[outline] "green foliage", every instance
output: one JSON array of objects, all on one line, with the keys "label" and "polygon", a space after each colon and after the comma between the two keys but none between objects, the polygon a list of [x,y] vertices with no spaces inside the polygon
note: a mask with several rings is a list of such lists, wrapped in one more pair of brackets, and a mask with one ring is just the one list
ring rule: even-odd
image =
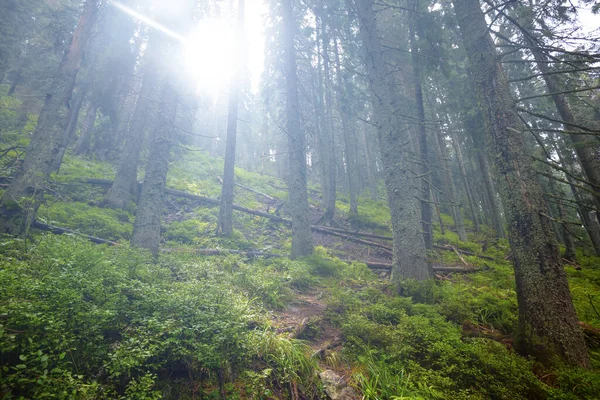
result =
[{"label": "green foliage", "polygon": [[132,224],[134,220],[134,216],[125,211],[118,209],[110,209],[91,206],[85,203],[73,202],[57,202],[50,205],[41,207],[38,216],[41,220],[45,220],[50,224],[54,224],[58,226],[80,231],[82,233],[110,240],[121,240],[130,238],[132,231]]},{"label": "green foliage", "polygon": [[168,224],[163,236],[167,241],[175,241],[184,244],[194,244],[198,243],[201,237],[211,233],[212,227],[210,223],[200,221],[196,219],[188,219],[190,220],[176,221]]}]

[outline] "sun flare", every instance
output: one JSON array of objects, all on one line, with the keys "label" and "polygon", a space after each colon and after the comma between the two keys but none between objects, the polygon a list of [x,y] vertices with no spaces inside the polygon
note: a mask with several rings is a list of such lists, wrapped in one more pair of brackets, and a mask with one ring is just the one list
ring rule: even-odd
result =
[{"label": "sun flare", "polygon": [[235,52],[235,21],[212,18],[200,21],[192,33],[184,42],[184,57],[187,70],[194,79],[198,90],[214,95],[231,81],[235,68],[236,57]]}]

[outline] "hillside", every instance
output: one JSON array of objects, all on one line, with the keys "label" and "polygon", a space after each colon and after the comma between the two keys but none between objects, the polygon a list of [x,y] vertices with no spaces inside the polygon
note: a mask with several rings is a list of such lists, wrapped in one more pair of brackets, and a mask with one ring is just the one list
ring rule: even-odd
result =
[{"label": "hillside", "polygon": [[[348,216],[348,198],[338,198],[338,230],[312,232],[317,251],[313,257],[292,261],[286,257],[291,244],[289,227],[286,221],[285,182],[236,167],[235,205],[269,214],[271,218],[239,211],[234,214],[235,231],[231,239],[215,235],[218,208],[201,197],[182,196],[180,192],[212,199],[219,196],[222,161],[199,151],[180,151],[168,177],[169,194],[164,218],[162,251],[158,257],[129,246],[135,210],[133,202],[127,211],[103,208],[107,188],[102,180],[113,180],[113,166],[68,154],[38,213],[38,222],[77,232],[59,235],[34,229],[28,240],[5,236],[0,244],[0,391],[2,398],[167,399],[231,398],[298,399],[324,398],[332,393],[331,376],[341,378],[347,386],[341,398],[390,399],[593,399],[600,393],[600,259],[578,250],[577,263],[566,267],[574,303],[591,351],[593,369],[587,370],[539,362],[518,356],[512,349],[517,317],[515,286],[507,241],[495,237],[485,226],[477,235],[469,230],[469,242],[459,242],[451,217],[442,214],[445,233],[435,224],[435,249],[428,254],[436,274],[435,282],[390,284],[385,264],[391,262],[389,213],[383,197],[375,201],[361,197],[358,216]],[[313,224],[322,213],[316,191],[309,191]],[[112,242],[96,245],[86,235]]]}]

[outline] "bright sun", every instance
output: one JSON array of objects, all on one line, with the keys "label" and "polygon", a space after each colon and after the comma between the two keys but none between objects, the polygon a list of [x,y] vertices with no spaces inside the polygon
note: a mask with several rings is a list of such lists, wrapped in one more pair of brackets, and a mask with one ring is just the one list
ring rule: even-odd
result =
[{"label": "bright sun", "polygon": [[195,79],[198,91],[208,94],[215,95],[231,81],[235,68],[235,21],[211,18],[200,21],[196,28],[185,42],[185,63],[189,74]]}]

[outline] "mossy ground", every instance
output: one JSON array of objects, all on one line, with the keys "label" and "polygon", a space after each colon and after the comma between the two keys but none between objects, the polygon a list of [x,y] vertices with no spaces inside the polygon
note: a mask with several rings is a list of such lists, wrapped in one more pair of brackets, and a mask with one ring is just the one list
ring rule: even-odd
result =
[{"label": "mossy ground", "polygon": [[[237,255],[199,256],[194,251],[201,248],[256,250],[286,254],[290,245],[288,228],[262,218],[236,212],[234,234],[230,239],[215,236],[217,209],[188,199],[169,197],[164,218],[163,247],[171,250],[156,258],[128,246],[136,205],[126,212],[101,207],[106,188],[81,184],[82,178],[112,179],[114,166],[68,155],[39,214],[40,220],[121,243],[117,246],[95,245],[78,236],[35,233],[27,240],[3,237],[0,243],[0,398],[164,399],[221,398],[288,398],[297,391],[307,398],[324,397],[316,372],[320,368],[332,368],[345,375],[365,399],[545,399],[592,399],[600,393],[600,347],[591,339],[593,369],[589,371],[558,365],[548,367],[517,355],[511,347],[517,321],[516,297],[507,241],[494,239],[489,228],[469,233],[469,242],[460,243],[448,215],[443,215],[447,233],[434,232],[435,242],[490,257],[495,261],[474,256],[462,256],[465,261],[481,271],[469,274],[440,274],[435,281],[425,284],[406,282],[394,288],[359,261],[348,264],[336,258],[372,254],[359,245],[350,245],[341,238],[331,239],[310,259],[291,261],[285,258],[247,258]],[[219,196],[222,161],[200,152],[181,154],[170,170],[169,187],[213,198]],[[600,259],[580,250],[577,258],[580,265],[566,268],[580,321],[600,329]],[[389,235],[389,217],[385,202],[360,198],[359,217],[349,217],[347,199],[338,200],[339,221],[351,228]],[[303,298],[320,303],[319,323],[315,322],[303,340],[289,339],[289,332],[281,332],[278,320]],[[237,182],[284,201],[283,184],[274,178],[236,169]],[[273,212],[276,206],[255,193],[236,187],[236,205]],[[462,265],[463,261],[453,251],[435,250],[429,254],[433,264]],[[312,353],[326,344],[322,339],[328,329],[339,331],[341,342],[317,358]]]}]

